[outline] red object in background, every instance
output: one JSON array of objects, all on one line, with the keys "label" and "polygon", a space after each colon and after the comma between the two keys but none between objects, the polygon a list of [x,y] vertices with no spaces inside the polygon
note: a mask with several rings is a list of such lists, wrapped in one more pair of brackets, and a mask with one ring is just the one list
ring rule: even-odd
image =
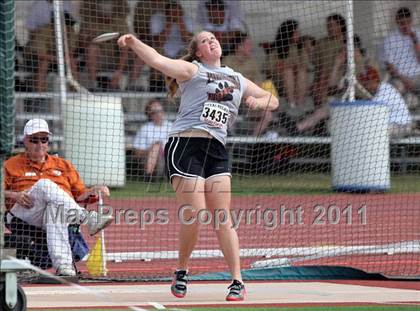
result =
[{"label": "red object in background", "polygon": [[274,43],[272,42],[263,42],[259,43],[259,46],[263,48],[265,53],[268,54],[271,52],[274,47]]},{"label": "red object in background", "polygon": [[223,35],[223,33],[219,31],[217,32],[213,32],[213,33],[218,41],[220,41],[222,39]]}]

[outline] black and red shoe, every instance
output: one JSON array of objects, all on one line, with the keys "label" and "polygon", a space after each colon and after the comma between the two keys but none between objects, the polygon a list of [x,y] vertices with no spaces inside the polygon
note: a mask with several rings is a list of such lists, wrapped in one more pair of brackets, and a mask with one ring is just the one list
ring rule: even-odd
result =
[{"label": "black and red shoe", "polygon": [[245,298],[246,292],[244,284],[242,282],[235,279],[228,288],[228,293],[226,297],[226,301],[243,301]]},{"label": "black and red shoe", "polygon": [[171,291],[174,296],[178,298],[184,298],[187,292],[188,274],[189,273],[185,270],[176,270],[174,274],[174,276],[171,287]]}]

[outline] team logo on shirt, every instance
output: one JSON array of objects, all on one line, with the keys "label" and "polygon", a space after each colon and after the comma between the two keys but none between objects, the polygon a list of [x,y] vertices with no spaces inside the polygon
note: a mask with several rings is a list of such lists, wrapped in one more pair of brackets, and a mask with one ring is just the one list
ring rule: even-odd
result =
[{"label": "team logo on shirt", "polygon": [[240,83],[238,78],[239,77],[220,73],[211,73],[207,72],[207,84],[216,84],[214,93],[208,93],[208,100],[220,102],[225,101],[233,101],[233,93],[235,89],[240,89]]},{"label": "team logo on shirt", "polygon": [[220,102],[225,101],[231,101],[233,100],[233,96],[232,94],[234,90],[233,86],[232,88],[226,81],[224,83],[220,82],[217,86],[215,90],[215,93],[208,93],[208,100],[216,101]]}]

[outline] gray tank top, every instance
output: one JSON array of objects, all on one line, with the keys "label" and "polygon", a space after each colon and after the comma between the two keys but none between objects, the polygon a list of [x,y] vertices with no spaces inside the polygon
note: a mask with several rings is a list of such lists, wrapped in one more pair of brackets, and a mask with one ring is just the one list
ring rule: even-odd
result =
[{"label": "gray tank top", "polygon": [[198,66],[198,71],[190,80],[180,83],[179,88],[181,99],[179,110],[175,121],[169,134],[175,134],[190,129],[200,129],[208,132],[215,138],[224,144],[226,143],[227,130],[234,122],[238,114],[238,109],[246,87],[246,82],[243,76],[239,73],[230,68],[225,66],[217,68],[207,66],[196,61],[192,62]]}]

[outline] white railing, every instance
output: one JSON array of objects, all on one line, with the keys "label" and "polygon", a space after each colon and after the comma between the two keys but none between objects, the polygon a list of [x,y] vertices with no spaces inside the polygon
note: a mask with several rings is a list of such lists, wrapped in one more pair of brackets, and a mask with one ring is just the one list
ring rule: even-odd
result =
[{"label": "white railing", "polygon": [[[270,138],[246,136],[232,136],[227,138],[227,142],[233,144],[237,143],[250,144],[262,143],[285,144],[330,144],[330,137],[293,136],[281,136],[275,139]],[[162,99],[167,97],[167,93],[141,92],[102,92],[93,94],[96,96],[115,96],[120,97],[123,99],[143,99],[158,98]],[[60,121],[61,117],[60,113],[47,113],[43,112],[39,113],[25,113],[16,113],[16,120],[24,121],[34,117],[39,117],[49,121]],[[18,92],[14,95],[16,99],[36,98],[59,98],[59,92],[45,92],[41,93],[31,92]],[[416,136],[411,137],[401,138],[390,140],[391,144],[410,145],[420,145],[420,137]],[[141,123],[146,121],[146,115],[142,112],[131,112],[124,115],[125,122],[137,122]],[[169,112],[167,115],[169,120],[175,119],[176,113]],[[132,149],[130,136],[127,140],[127,147]],[[57,136],[53,139],[56,141],[63,141],[62,137]],[[413,115],[413,120],[420,120],[420,115]],[[19,139],[22,137],[16,137]]]}]

